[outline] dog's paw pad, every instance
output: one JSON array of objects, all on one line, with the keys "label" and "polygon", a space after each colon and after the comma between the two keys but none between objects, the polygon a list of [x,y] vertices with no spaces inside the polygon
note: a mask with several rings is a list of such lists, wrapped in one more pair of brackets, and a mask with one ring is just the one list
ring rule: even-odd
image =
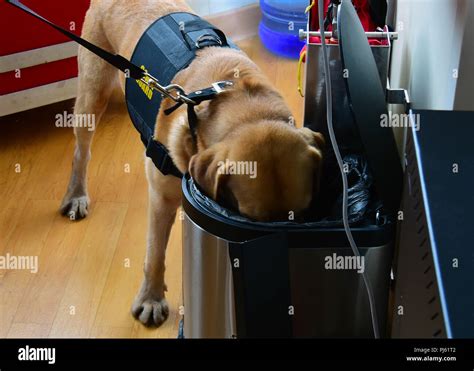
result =
[{"label": "dog's paw pad", "polygon": [[74,220],[79,220],[84,218],[88,215],[89,199],[87,196],[82,196],[78,197],[73,197],[64,199],[60,208],[61,213],[66,216],[71,220],[76,221]]},{"label": "dog's paw pad", "polygon": [[132,307],[132,312],[133,316],[143,324],[148,327],[158,327],[167,319],[169,314],[169,310],[167,302],[165,298],[157,300],[153,299],[147,299],[137,298],[134,303]]}]

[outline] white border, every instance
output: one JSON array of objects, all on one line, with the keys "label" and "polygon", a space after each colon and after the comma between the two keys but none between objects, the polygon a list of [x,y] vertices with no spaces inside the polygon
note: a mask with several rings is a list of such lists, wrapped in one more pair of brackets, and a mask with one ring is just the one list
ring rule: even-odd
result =
[{"label": "white border", "polygon": [[43,64],[65,59],[77,56],[78,46],[74,41],[68,42],[21,52],[0,57],[0,74],[18,69],[21,69]]},{"label": "white border", "polygon": [[76,97],[77,85],[77,78],[71,78],[73,79],[64,80],[53,83],[0,96],[0,116],[4,116],[15,113],[50,104],[70,99]]}]

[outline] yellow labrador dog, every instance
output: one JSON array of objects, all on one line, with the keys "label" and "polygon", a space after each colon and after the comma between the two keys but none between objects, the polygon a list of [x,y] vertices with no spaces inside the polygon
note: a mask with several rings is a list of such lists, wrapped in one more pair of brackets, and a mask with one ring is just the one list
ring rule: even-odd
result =
[{"label": "yellow labrador dog", "polygon": [[[258,68],[243,52],[229,48],[210,47],[200,50],[191,65],[177,74],[173,82],[181,85],[188,93],[204,88],[217,81],[232,80],[235,85],[210,102],[202,103],[197,109],[199,124],[197,130],[197,142],[193,141],[187,122],[186,108],[180,108],[167,117],[162,111],[174,104],[169,98],[164,100],[157,118],[155,137],[169,149],[174,162],[181,172],[189,172],[202,189],[212,198],[232,206],[242,214],[259,221],[287,218],[289,211],[297,214],[307,208],[318,185],[322,157],[321,148],[324,143],[322,136],[307,129],[297,129],[290,124],[291,113],[281,96]],[[149,187],[149,227],[143,283],[132,306],[132,314],[145,325],[158,326],[167,318],[168,308],[165,298],[166,285],[164,281],[166,244],[181,200],[180,180],[173,176],[163,176],[150,159],[146,158],[146,171]],[[109,51],[130,58],[135,46],[147,27],[157,19],[172,12],[193,12],[182,0],[92,0],[84,22],[83,37]],[[87,50],[79,48],[79,80],[75,114],[95,114],[97,123],[105,109],[114,86],[118,83],[124,90],[125,80],[123,74]],[[87,168],[91,156],[90,149],[93,133],[86,128],[75,127],[76,142],[72,173],[67,191],[61,206],[62,213],[79,219],[87,216],[89,201],[87,189]],[[218,167],[230,161],[253,161],[258,167],[257,177],[230,175]],[[235,78],[235,71],[239,71],[239,77]]]}]

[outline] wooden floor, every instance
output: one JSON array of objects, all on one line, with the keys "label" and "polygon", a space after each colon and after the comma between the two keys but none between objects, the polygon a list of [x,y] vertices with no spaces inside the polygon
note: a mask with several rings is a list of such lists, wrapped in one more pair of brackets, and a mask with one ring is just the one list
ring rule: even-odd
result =
[{"label": "wooden floor", "polygon": [[[58,214],[58,208],[67,184],[70,171],[74,143],[72,129],[55,128],[55,115],[72,109],[73,102],[69,101],[18,114],[0,118],[0,255],[39,256],[39,271],[35,274],[24,271],[0,270],[0,337],[63,337],[176,338],[180,316],[178,312],[181,304],[181,226],[179,221],[174,225],[168,249],[166,275],[170,316],[166,323],[158,329],[147,329],[133,319],[130,313],[130,306],[141,281],[145,249],[147,205],[147,189],[143,163],[143,147],[129,120],[120,95],[110,105],[99,126],[94,140],[89,175],[89,190],[92,203],[89,216],[80,222],[72,222]],[[240,43],[241,48],[264,70],[288,102],[298,123],[301,123],[303,102],[296,89],[296,62],[275,57],[264,49],[257,37]],[[129,165],[130,173],[125,171]]]}]

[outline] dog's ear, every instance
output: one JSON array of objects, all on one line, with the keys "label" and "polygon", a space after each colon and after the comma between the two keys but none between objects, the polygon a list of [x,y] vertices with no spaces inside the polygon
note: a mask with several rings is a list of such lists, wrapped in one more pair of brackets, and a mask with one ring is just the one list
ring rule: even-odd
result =
[{"label": "dog's ear", "polygon": [[193,156],[190,161],[189,168],[189,172],[192,177],[204,192],[213,199],[217,201],[223,189],[225,183],[228,178],[227,172],[225,170],[226,163],[224,151],[217,145],[215,145]]},{"label": "dog's ear", "polygon": [[325,147],[325,140],[322,134],[305,127],[298,129],[299,132],[307,142],[309,145],[314,147],[318,150],[322,152],[324,151]]},{"label": "dog's ear", "polygon": [[322,167],[323,153],[325,146],[325,141],[323,136],[321,133],[312,131],[311,129],[303,127],[304,128],[298,129],[298,130],[308,144],[309,155],[312,159],[314,168],[314,175],[313,194],[317,194],[319,192],[322,172]]}]

